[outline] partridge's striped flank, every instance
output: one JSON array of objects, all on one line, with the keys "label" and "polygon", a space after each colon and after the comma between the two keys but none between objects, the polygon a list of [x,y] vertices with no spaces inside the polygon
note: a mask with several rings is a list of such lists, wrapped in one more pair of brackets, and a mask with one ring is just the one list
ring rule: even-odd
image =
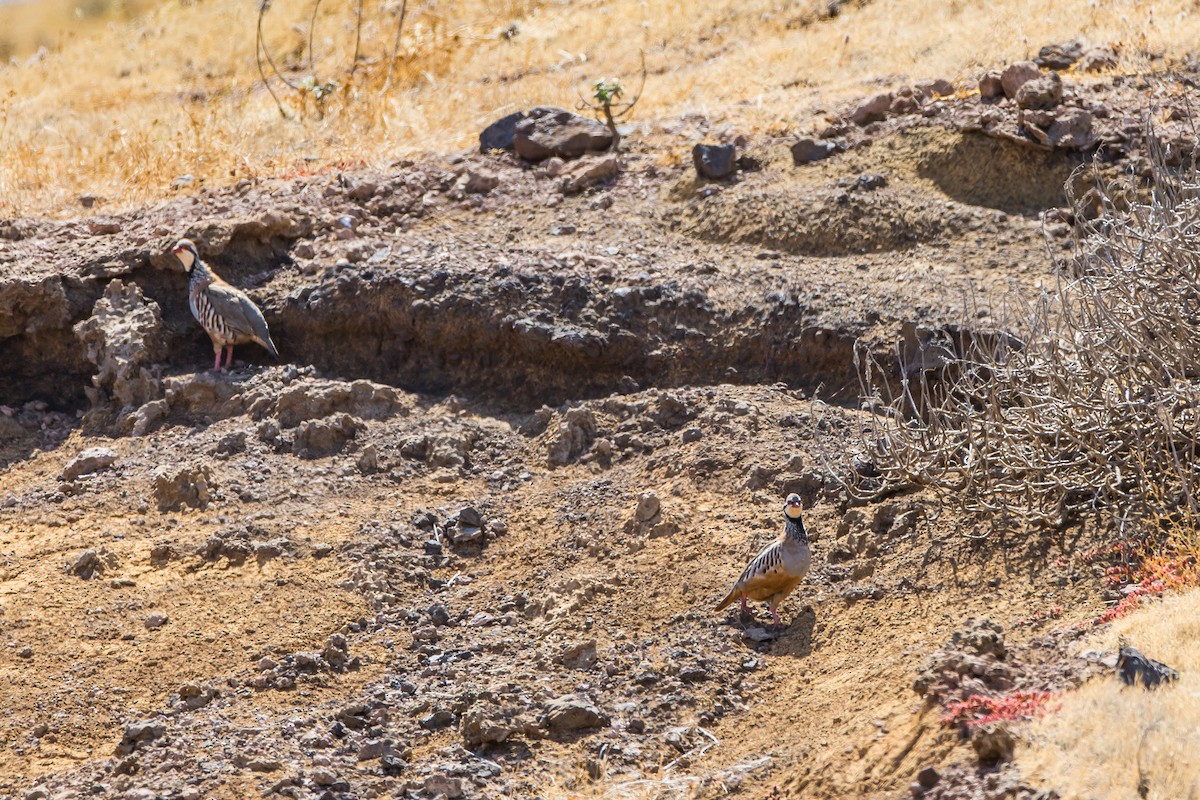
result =
[{"label": "partridge's striped flank", "polygon": [[221,370],[222,350],[227,349],[225,368],[231,366],[234,345],[252,342],[261,344],[278,360],[278,352],[270,336],[267,324],[261,311],[245,293],[221,279],[200,259],[195,245],[189,239],[182,239],[172,250],[189,274],[189,308],[213,341],[215,355],[214,370]]},{"label": "partridge's striped flank", "polygon": [[741,600],[741,614],[747,614],[747,599],[767,602],[774,624],[780,626],[777,608],[796,588],[809,571],[811,564],[811,553],[806,531],[801,518],[801,501],[798,495],[790,493],[785,502],[785,530],[781,536],[761,551],[744,570],[728,594],[717,607],[717,611],[723,610],[736,599]]}]

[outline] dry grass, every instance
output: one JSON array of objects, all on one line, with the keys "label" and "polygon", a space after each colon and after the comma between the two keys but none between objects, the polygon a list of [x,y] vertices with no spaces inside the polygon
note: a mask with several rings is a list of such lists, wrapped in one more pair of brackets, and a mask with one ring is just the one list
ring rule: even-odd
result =
[{"label": "dry grass", "polygon": [[[254,61],[255,5],[241,0],[207,0],[195,3],[164,3],[129,25],[88,26],[51,42],[53,53],[37,62],[0,69],[0,214],[71,214],[78,193],[96,193],[121,207],[168,195],[173,178],[187,173],[208,185],[360,161],[383,166],[417,150],[446,152],[471,146],[483,125],[504,112],[541,103],[572,105],[581,89],[603,74],[634,78],[643,49],[651,76],[635,119],[645,121],[698,111],[741,131],[781,131],[806,127],[814,110],[869,91],[872,84],[940,76],[968,80],[982,68],[1029,55],[1044,43],[1078,37],[1122,45],[1127,68],[1141,68],[1141,54],[1159,49],[1178,55],[1200,37],[1200,19],[1188,2],[994,2],[951,0],[931,10],[924,0],[883,0],[847,7],[834,19],[820,19],[825,0],[713,0],[704,4],[670,0],[622,0],[549,3],[537,0],[410,2],[398,78],[388,92],[381,94],[398,2],[367,0],[362,48],[370,60],[349,78],[354,2],[324,1],[316,24],[316,78],[339,84],[322,117],[312,112],[299,121],[282,120],[259,83]],[[310,1],[278,0],[267,15],[267,38],[275,56],[304,78]],[[14,8],[0,5],[0,30],[11,31],[8,20]]]},{"label": "dry grass", "polygon": [[1200,797],[1200,751],[1196,747],[1196,732],[1200,727],[1200,650],[1195,644],[1200,638],[1200,590],[1170,597],[1114,623],[1110,629],[1086,645],[1115,653],[1120,635],[1145,654],[1181,670],[1179,683],[1152,691],[1124,686],[1115,678],[1094,680],[1062,698],[1060,711],[1034,725],[1034,746],[1020,756],[1021,767],[1056,788],[1064,799],[1081,798],[1096,800],[1143,797],[1152,800],[1187,800]]}]

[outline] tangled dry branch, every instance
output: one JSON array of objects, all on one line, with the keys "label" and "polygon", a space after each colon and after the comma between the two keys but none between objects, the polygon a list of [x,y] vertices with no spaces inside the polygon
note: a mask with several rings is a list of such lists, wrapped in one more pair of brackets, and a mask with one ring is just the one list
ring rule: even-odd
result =
[{"label": "tangled dry branch", "polygon": [[1059,266],[1059,286],[1009,314],[1013,322],[1003,330],[927,332],[914,347],[898,348],[899,379],[889,381],[877,360],[865,357],[859,362],[864,394],[878,412],[863,428],[861,464],[840,472],[855,495],[876,495],[908,487],[934,487],[959,499],[968,509],[1060,528],[1096,511],[1127,521],[1171,520],[1192,527],[1200,514],[1200,178],[1194,163],[1186,168],[1169,168],[1165,152],[1152,147],[1150,184],[1137,194],[1115,184],[1099,185],[1100,213],[1091,220],[1079,219],[1073,260]]}]

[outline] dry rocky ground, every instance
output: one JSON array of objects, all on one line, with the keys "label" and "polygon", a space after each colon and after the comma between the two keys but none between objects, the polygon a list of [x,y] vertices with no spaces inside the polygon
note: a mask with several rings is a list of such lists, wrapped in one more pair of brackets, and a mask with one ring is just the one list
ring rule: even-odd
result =
[{"label": "dry rocky ground", "polygon": [[[1097,201],[1081,177],[1074,208],[1062,196],[1063,183],[1098,151],[1104,175],[1140,174],[1148,111],[1171,148],[1191,152],[1184,112],[1196,77],[1186,70],[1152,80],[1113,75],[1037,73],[1053,101],[985,81],[988,97],[931,82],[813,120],[812,140],[740,139],[741,168],[724,180],[703,180],[676,155],[697,141],[735,140],[739,133],[691,116],[635,129],[627,153],[529,163],[509,153],[469,154],[344,173],[280,178],[179,197],[131,214],[0,221],[0,672],[7,687],[0,729],[0,795],[17,798],[466,797],[1052,797],[1054,786],[1028,786],[1006,760],[1013,744],[1006,730],[968,737],[940,721],[944,703],[978,694],[1061,689],[1102,671],[1096,660],[1067,655],[1078,624],[1103,610],[1098,569],[1073,557],[1095,542],[1096,532],[991,531],[942,498],[920,493],[856,503],[842,485],[862,417],[853,355],[857,341],[896,370],[915,364],[924,328],[1001,324],[998,299],[1052,287],[1073,246],[1071,220]],[[786,606],[781,634],[710,610],[749,557],[781,528],[781,498],[792,490],[802,494],[815,547],[814,572]],[[187,234],[223,277],[248,290],[264,309],[284,363],[246,345],[230,373],[205,373],[212,351],[186,308],[186,282],[168,247]]]}]

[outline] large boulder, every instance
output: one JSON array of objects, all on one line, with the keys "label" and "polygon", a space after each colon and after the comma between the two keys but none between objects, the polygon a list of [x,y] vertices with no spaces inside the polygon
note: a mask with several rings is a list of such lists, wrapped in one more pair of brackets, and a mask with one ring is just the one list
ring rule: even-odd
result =
[{"label": "large boulder", "polygon": [[526,117],[525,112],[514,112],[488,125],[480,134],[479,139],[481,152],[486,153],[491,150],[512,150],[514,146],[514,139],[518,123]]},{"label": "large boulder", "polygon": [[608,150],[612,143],[612,134],[604,124],[596,120],[557,107],[535,107],[515,125],[513,144],[515,152],[522,158],[529,161],[541,161],[551,157],[574,158],[591,151]]}]

